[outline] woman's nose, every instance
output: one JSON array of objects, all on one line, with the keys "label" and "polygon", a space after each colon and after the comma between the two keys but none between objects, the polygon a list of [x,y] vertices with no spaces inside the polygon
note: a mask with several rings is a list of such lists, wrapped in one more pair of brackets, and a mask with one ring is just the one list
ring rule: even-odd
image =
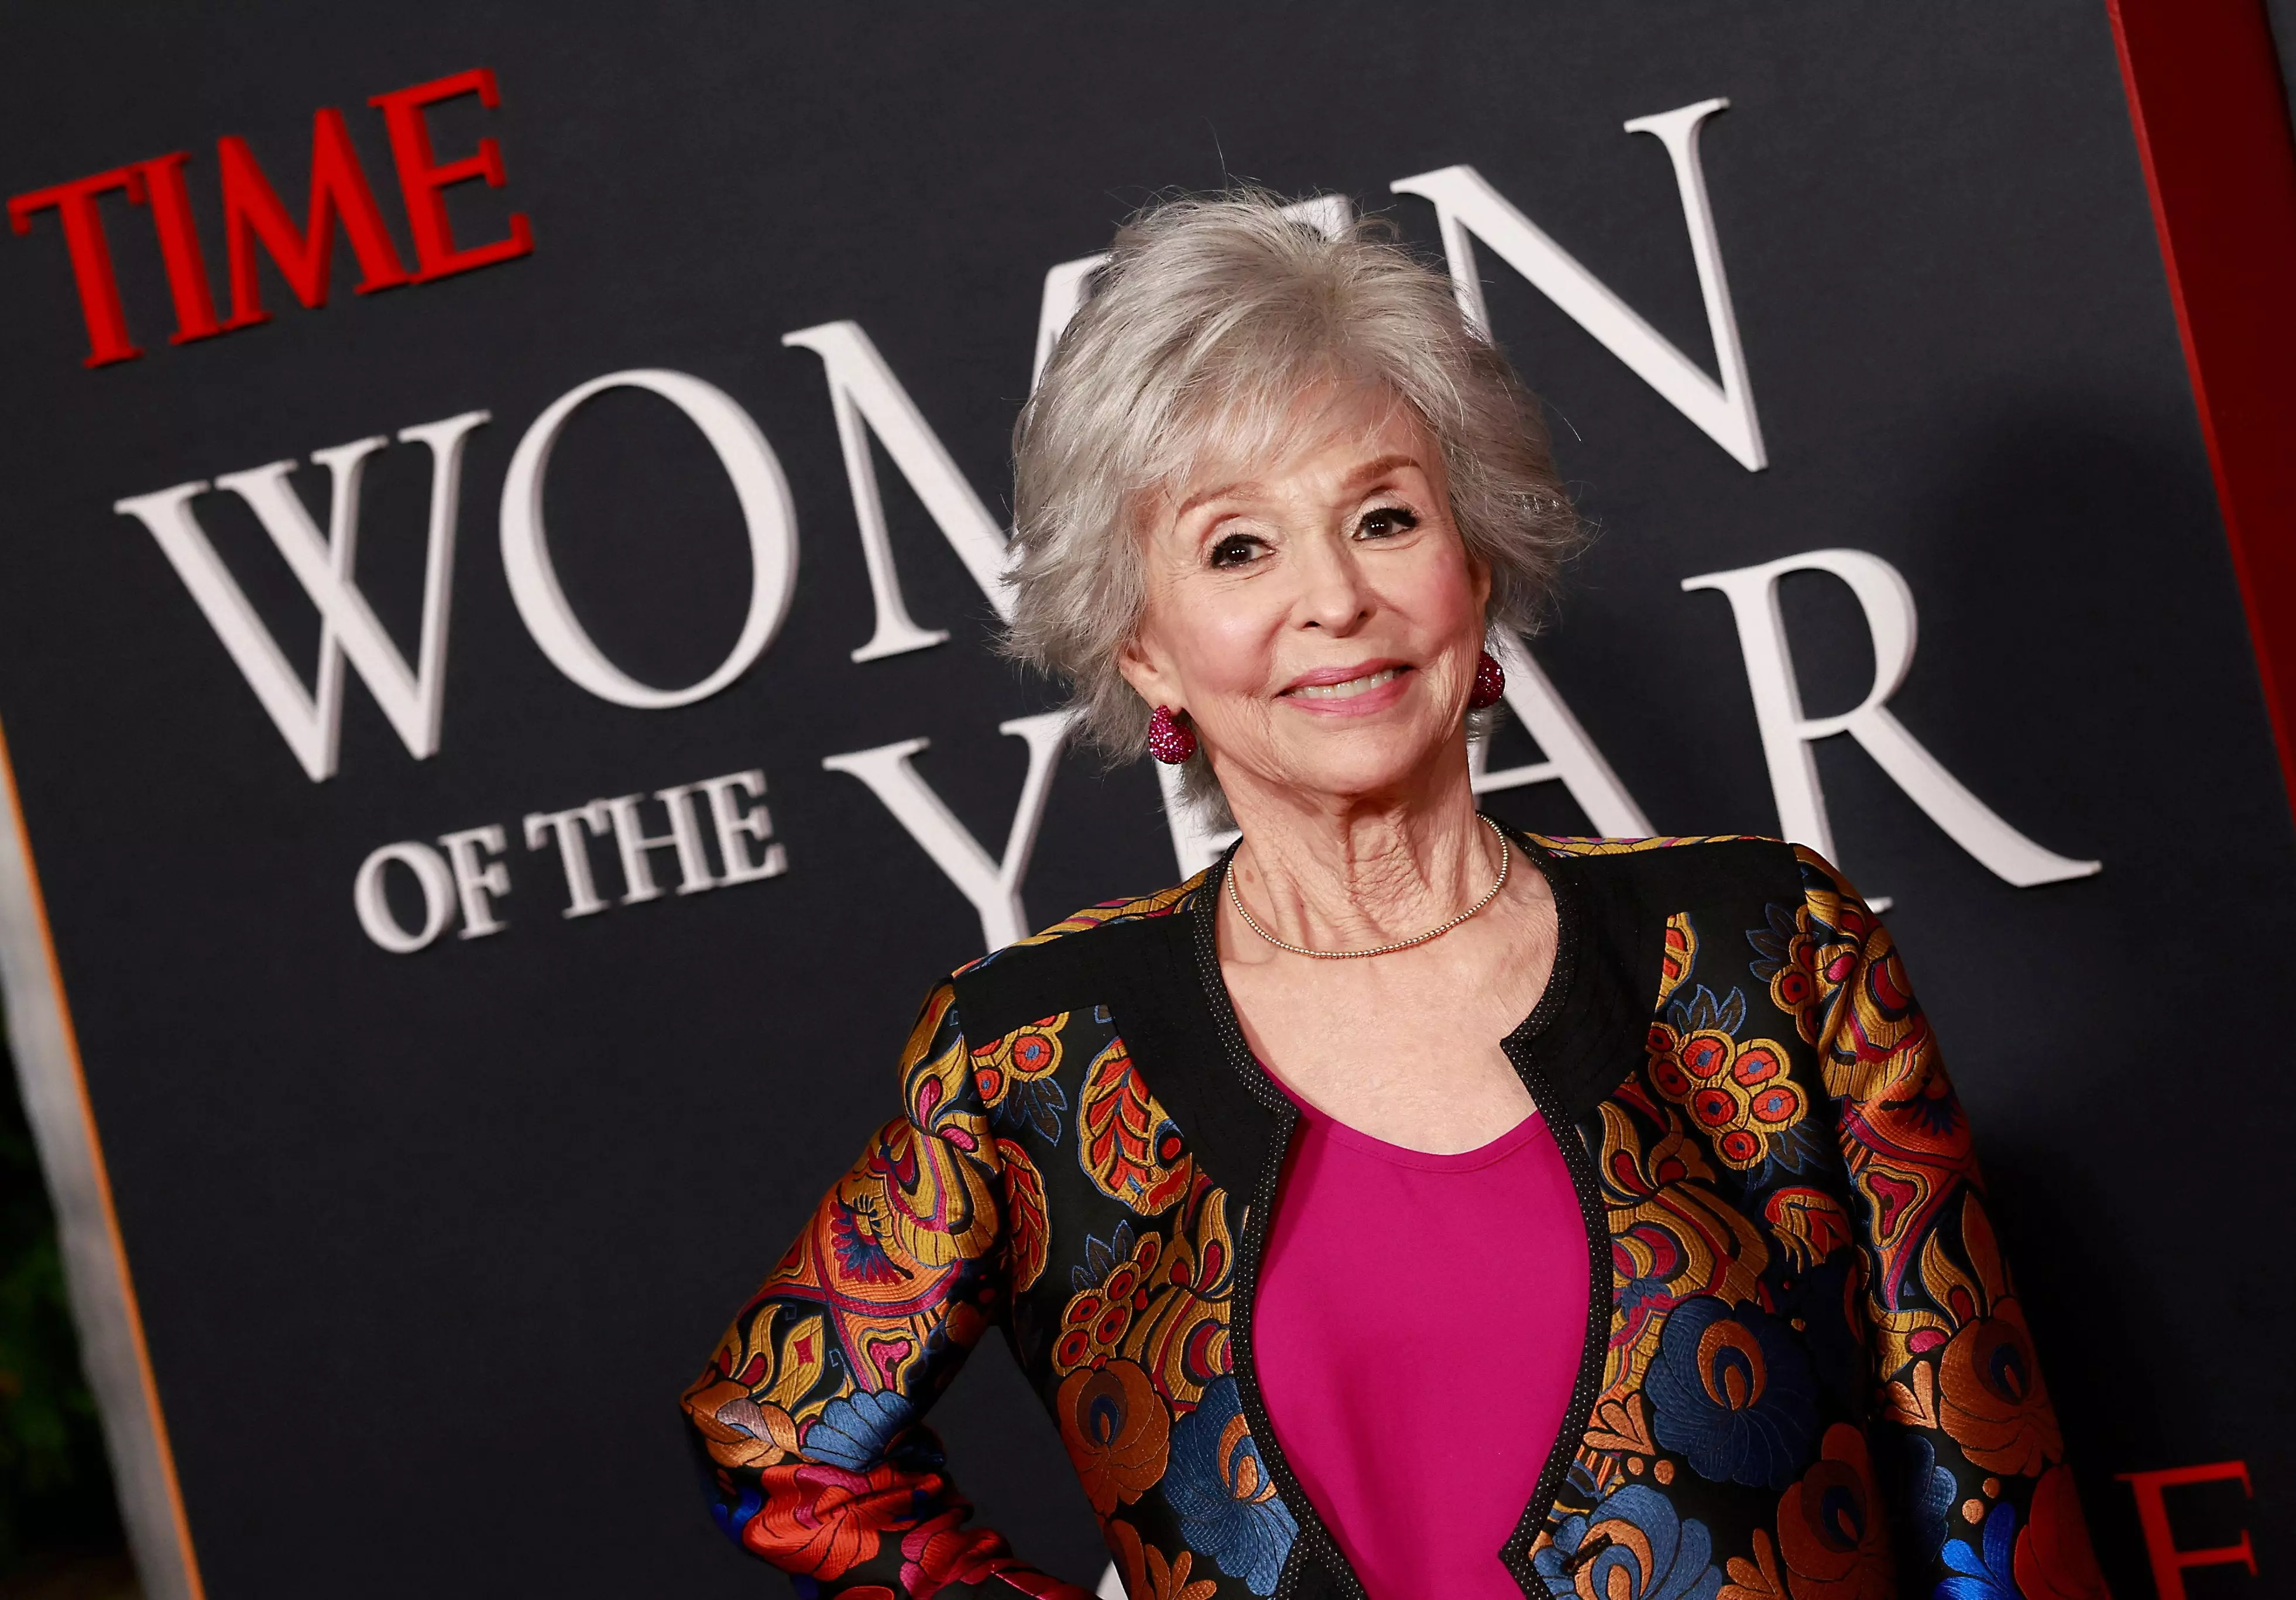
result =
[{"label": "woman's nose", "polygon": [[1351,543],[1341,538],[1321,537],[1306,541],[1300,560],[1300,591],[1295,604],[1300,625],[1341,634],[1350,632],[1371,614],[1372,597]]}]

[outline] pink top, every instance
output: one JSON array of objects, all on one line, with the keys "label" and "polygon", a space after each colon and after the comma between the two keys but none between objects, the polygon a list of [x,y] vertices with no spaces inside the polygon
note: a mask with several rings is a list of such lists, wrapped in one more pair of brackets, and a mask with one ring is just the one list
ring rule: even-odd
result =
[{"label": "pink top", "polygon": [[[1382,1142],[1300,1103],[1303,1122],[1288,1155],[1254,1309],[1253,1342],[1260,1386],[1282,1450],[1373,1600],[1521,1600],[1521,1591],[1496,1555],[1527,1506],[1563,1421],[1581,1358],[1589,1292],[1587,1238],[1567,1166],[1536,1112],[1485,1147],[1455,1155],[1422,1153]],[[1366,1303],[1364,1262],[1384,1264]]]}]

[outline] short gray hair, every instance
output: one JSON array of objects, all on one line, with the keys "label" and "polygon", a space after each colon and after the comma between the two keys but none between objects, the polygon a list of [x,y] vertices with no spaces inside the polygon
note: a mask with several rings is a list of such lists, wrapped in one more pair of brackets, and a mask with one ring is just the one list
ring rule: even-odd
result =
[{"label": "short gray hair", "polygon": [[[1119,231],[1086,302],[1066,328],[1016,426],[1013,608],[1006,649],[1069,684],[1082,736],[1116,759],[1142,750],[1151,713],[1117,669],[1146,603],[1137,516],[1149,496],[1176,488],[1212,454],[1249,457],[1274,447],[1300,395],[1331,381],[1378,385],[1415,413],[1443,452],[1454,520],[1470,553],[1491,571],[1488,628],[1527,631],[1535,627],[1560,564],[1578,543],[1578,526],[1555,471],[1539,406],[1489,340],[1464,318],[1447,275],[1402,248],[1383,219],[1359,219],[1332,234],[1285,214],[1285,201],[1262,191],[1164,200],[1135,215]],[[1217,786],[1201,753],[1185,774],[1189,793],[1218,807]]]}]

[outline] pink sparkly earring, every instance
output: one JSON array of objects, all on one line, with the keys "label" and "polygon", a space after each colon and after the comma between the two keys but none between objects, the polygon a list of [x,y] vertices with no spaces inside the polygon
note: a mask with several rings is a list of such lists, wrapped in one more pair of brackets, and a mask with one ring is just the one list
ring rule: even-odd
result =
[{"label": "pink sparkly earring", "polygon": [[1498,703],[1504,697],[1506,676],[1499,663],[1487,649],[1480,653],[1469,702],[1470,710],[1484,710]]},{"label": "pink sparkly earring", "polygon": [[1193,731],[1177,721],[1168,708],[1158,706],[1152,716],[1147,742],[1148,752],[1160,763],[1173,765],[1184,764],[1196,752],[1197,740]]}]

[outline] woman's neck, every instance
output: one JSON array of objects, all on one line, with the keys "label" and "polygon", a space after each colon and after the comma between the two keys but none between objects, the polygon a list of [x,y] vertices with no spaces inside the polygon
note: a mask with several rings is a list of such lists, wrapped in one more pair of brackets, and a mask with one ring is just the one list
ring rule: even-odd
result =
[{"label": "woman's neck", "polygon": [[1412,936],[1454,916],[1488,892],[1498,868],[1498,842],[1478,816],[1464,760],[1421,792],[1369,800],[1305,794],[1296,790],[1265,789],[1249,781],[1229,784],[1229,800],[1245,837],[1234,862],[1238,888],[1254,917],[1281,939],[1315,949],[1343,949]]}]

